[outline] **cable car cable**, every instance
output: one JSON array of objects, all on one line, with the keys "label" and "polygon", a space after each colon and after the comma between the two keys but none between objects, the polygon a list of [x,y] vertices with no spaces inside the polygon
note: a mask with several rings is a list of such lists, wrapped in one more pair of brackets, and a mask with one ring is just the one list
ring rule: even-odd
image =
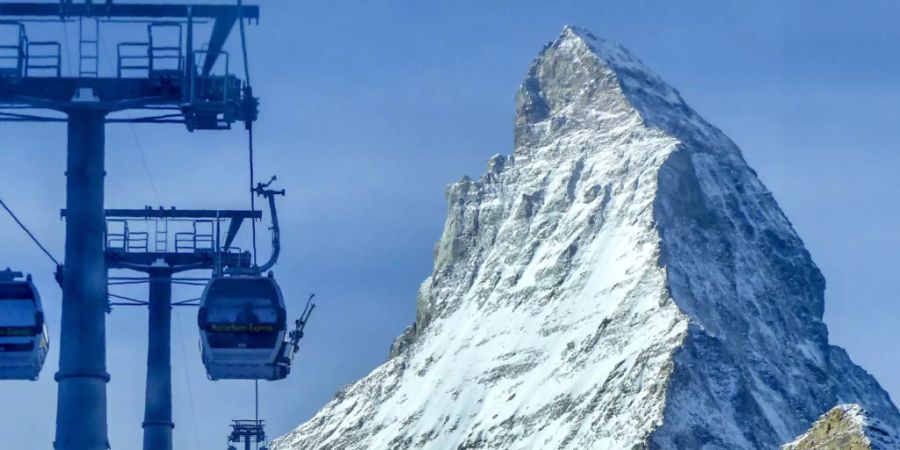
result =
[{"label": "cable car cable", "polygon": [[126,296],[118,295],[119,294],[107,293],[108,297],[114,298],[120,300],[131,302],[131,304],[142,306],[145,305],[149,305],[149,302],[142,300]]},{"label": "cable car cable", "polygon": [[248,59],[248,54],[246,42],[246,38],[243,11],[243,5],[242,0],[237,0],[239,27],[241,42],[241,46],[245,79],[247,85],[250,86],[250,75]]},{"label": "cable car cable", "polygon": [[[140,157],[144,170],[146,174],[155,199],[158,205],[162,205],[161,199],[153,176],[151,171],[142,145],[133,122],[128,122],[135,145]],[[110,52],[102,40],[98,39],[99,47],[101,47],[104,53],[107,67],[111,70],[115,69],[112,65]],[[129,112],[125,111],[124,114],[128,120],[132,120],[134,118]]]},{"label": "cable car cable", "polygon": [[[146,173],[151,188],[158,205],[162,205],[161,199],[147,161],[146,156],[134,125],[133,123],[129,122],[130,129],[143,166]],[[132,119],[131,115],[127,112],[124,114],[130,119]]]},{"label": "cable car cable", "polygon": [[13,212],[6,204],[1,198],[0,200],[0,204],[7,212],[19,226],[51,261],[58,267],[62,266],[59,262],[42,244],[34,235],[19,219]]},{"label": "cable car cable", "polygon": [[172,303],[172,306],[198,306],[201,299],[201,298],[197,297],[199,298],[193,298],[179,301]]},{"label": "cable car cable", "polygon": [[[255,419],[258,425],[259,421],[259,380],[254,380],[255,390]],[[257,450],[258,450],[259,446],[258,438],[255,445]]]},{"label": "cable car cable", "polygon": [[[249,172],[250,182],[250,186],[251,208],[252,212],[255,216],[257,210],[256,205],[256,194],[254,190],[255,186],[254,157],[254,136],[253,132],[252,121],[247,121],[248,143]],[[258,266],[257,247],[257,233],[256,218],[251,218],[252,238],[253,260],[254,266]]]},{"label": "cable car cable", "polygon": [[[242,58],[245,80],[245,98],[252,95],[252,91],[247,47],[245,27],[243,13],[243,4],[242,0],[237,0],[238,17],[241,46]],[[252,120],[248,119],[245,122],[245,127],[248,132],[248,143],[250,182],[251,210],[254,214],[256,213],[255,188],[254,157],[254,142]],[[258,267],[257,246],[257,240],[256,219],[251,219],[252,237],[253,259],[253,265]]]},{"label": "cable car cable", "polygon": [[[255,179],[254,168],[254,157],[253,134],[252,124],[248,126],[249,161],[250,182],[251,209],[255,217],[256,212],[256,204],[255,200],[256,194],[254,190]],[[251,218],[252,232],[253,266],[258,267],[257,248],[257,236],[256,217]]]},{"label": "cable car cable", "polygon": [[179,347],[183,366],[189,401],[192,423],[194,430],[194,438],[197,450],[201,449],[200,440],[200,436],[199,429],[196,417],[193,392],[190,380],[190,374],[189,365],[187,359],[187,353],[184,347],[185,343],[182,334],[182,328],[180,316],[179,314],[174,314],[176,324],[175,331],[177,336],[177,340],[182,344]]}]

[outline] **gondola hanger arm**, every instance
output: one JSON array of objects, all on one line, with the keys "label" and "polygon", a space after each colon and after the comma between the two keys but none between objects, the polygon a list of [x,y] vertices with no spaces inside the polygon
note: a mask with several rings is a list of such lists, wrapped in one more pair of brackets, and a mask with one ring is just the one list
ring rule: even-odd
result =
[{"label": "gondola hanger arm", "polygon": [[272,252],[267,262],[260,266],[256,266],[246,269],[232,269],[226,270],[231,274],[245,275],[247,274],[259,276],[273,268],[279,258],[281,249],[280,240],[280,229],[275,200],[275,196],[286,196],[286,190],[282,189],[278,190],[272,189],[268,189],[270,185],[277,180],[277,176],[272,176],[267,183],[259,182],[252,190],[254,194],[266,198],[268,202],[271,214],[271,224],[270,228],[272,235]]}]

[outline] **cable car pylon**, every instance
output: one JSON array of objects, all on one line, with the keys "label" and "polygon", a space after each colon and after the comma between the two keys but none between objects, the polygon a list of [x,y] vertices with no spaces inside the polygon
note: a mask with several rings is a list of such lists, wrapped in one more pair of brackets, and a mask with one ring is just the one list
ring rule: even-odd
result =
[{"label": "cable car pylon", "polygon": [[[228,444],[228,450],[251,450],[253,444],[264,444],[257,449],[261,450],[268,450],[266,443],[266,436],[264,428],[264,421],[256,419],[257,420],[233,420],[231,424],[231,430],[227,438]],[[242,445],[243,449],[238,449],[235,444]]]},{"label": "cable car pylon", "polygon": [[[233,5],[138,3],[77,3],[68,0],[61,2],[0,1],[0,26],[12,28],[9,42],[0,42],[0,46],[10,51],[0,66],[0,122],[66,122],[68,137],[66,176],[66,228],[59,366],[55,379],[59,385],[54,450],[105,450],[109,449],[107,406],[106,317],[108,307],[104,201],[105,153],[105,123],[178,123],[190,130],[228,130],[235,121],[256,121],[256,98],[246,98],[241,79],[231,74],[214,72],[229,34],[239,20],[259,20],[258,6]],[[89,19],[116,20],[146,29],[147,42],[118,42],[115,75],[77,73],[63,76],[63,52],[69,50],[60,43],[30,40],[27,35],[29,24],[36,20],[47,26],[51,20]],[[161,415],[145,422],[145,442],[148,434],[159,435],[158,444],[146,450],[172,450],[170,416]],[[163,22],[178,33],[180,45],[175,48],[154,46],[154,33],[162,30],[155,25]],[[194,49],[195,28],[208,21],[212,22],[207,46]],[[123,111],[142,111],[139,116],[121,116]],[[154,276],[165,275],[165,266]]]},{"label": "cable car pylon", "polygon": [[[148,307],[148,345],[143,438],[145,450],[165,449],[170,450],[174,425],[172,418],[171,338],[171,316],[173,307],[197,306],[196,300],[172,301],[172,284],[197,285],[199,280],[179,278],[176,274],[192,270],[220,270],[231,267],[250,267],[251,253],[232,248],[232,243],[245,220],[259,220],[262,213],[242,210],[189,210],[154,208],[147,207],[143,209],[112,209],[105,212],[107,230],[103,246],[107,270],[130,270],[146,274],[146,278],[130,277],[110,277],[110,287],[143,283],[149,283],[148,299],[144,301],[110,293],[105,307],[136,306]],[[155,225],[152,243],[149,231],[135,231],[134,222]],[[171,240],[170,222],[186,225],[190,231],[176,232]]]},{"label": "cable car pylon", "polygon": [[[64,265],[57,264],[57,280],[63,288],[56,425],[54,450],[108,450],[107,384],[110,380],[106,362],[106,314],[115,306],[145,306],[149,307],[147,373],[143,450],[172,450],[171,309],[177,306],[202,306],[197,318],[203,332],[204,360],[210,378],[278,380],[287,376],[314,306],[311,295],[299,320],[288,330],[284,297],[271,271],[280,253],[280,233],[274,199],[285,192],[269,189],[270,182],[253,186],[253,123],[257,120],[259,103],[250,84],[245,23],[259,18],[259,8],[236,0],[236,5],[100,2],[63,0],[58,2],[0,1],[0,26],[13,30],[11,42],[0,42],[0,48],[10,51],[0,64],[0,122],[66,122],[67,128],[66,204],[62,212],[66,228]],[[249,134],[252,211],[155,209],[107,210],[104,205],[105,127],[107,123],[182,124],[188,130],[225,130],[242,121]],[[39,299],[29,279],[4,273],[5,287],[30,285],[30,319],[7,323],[1,321],[18,313],[4,312],[3,291],[0,286],[0,344],[29,328],[29,339],[41,350],[43,321]],[[78,67],[63,67],[70,46],[56,42],[29,40],[28,28],[33,21],[48,25],[57,19],[64,27],[67,21],[79,20]],[[107,21],[142,26],[147,40],[116,42],[114,76],[100,73],[101,26]],[[272,253],[267,263],[257,265],[255,222],[261,218],[255,207],[255,195],[267,198],[272,214]],[[188,270],[213,270],[201,300],[172,301],[172,284],[197,282],[175,276]],[[134,278],[110,277],[109,271],[120,269],[144,272],[150,290],[146,301],[108,292],[109,286],[134,283]],[[228,72],[228,64],[218,64],[235,23],[240,25],[244,80]],[[243,221],[253,221],[253,253],[232,246]],[[156,230],[151,248],[149,233],[131,230],[128,222],[137,220],[164,223],[166,239]],[[174,235],[174,248],[168,248],[168,222],[186,220],[194,229]],[[199,26],[210,31],[206,44],[196,49],[194,43]],[[175,33],[177,45],[160,44],[159,33]],[[47,352],[33,356],[33,371],[39,371]],[[89,21],[93,32],[85,33],[85,21]],[[135,117],[125,112],[140,111]]]},{"label": "cable car pylon", "polygon": [[[246,220],[256,221],[262,218],[262,212],[242,210],[188,210],[147,208],[132,210],[106,210],[107,229],[105,247],[106,266],[109,270],[124,269],[146,273],[150,296],[147,301],[111,294],[109,306],[149,306],[148,360],[144,428],[144,450],[163,448],[171,439],[172,423],[171,380],[171,308],[183,306],[199,306],[198,318],[203,360],[209,379],[280,380],[288,375],[306,324],[315,306],[311,295],[293,329],[287,328],[287,312],[283,295],[271,271],[280,254],[280,229],[275,199],[286,191],[269,189],[274,179],[258,184],[253,193],[269,200],[273,252],[262,266],[254,265],[252,253],[234,247],[235,238]],[[203,279],[175,277],[179,272],[209,269],[213,275],[206,281],[203,296],[199,299],[172,301],[172,284],[198,285]],[[187,224],[191,231],[174,233],[174,248],[167,248],[170,223]],[[141,278],[111,277],[110,286],[139,283]],[[155,230],[135,231],[133,222],[154,223]]]}]

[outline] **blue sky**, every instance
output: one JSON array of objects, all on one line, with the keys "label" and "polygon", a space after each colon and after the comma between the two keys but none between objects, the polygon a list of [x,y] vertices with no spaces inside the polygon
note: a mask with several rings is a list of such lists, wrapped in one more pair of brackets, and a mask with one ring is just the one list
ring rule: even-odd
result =
[{"label": "blue sky", "polygon": [[[261,385],[261,411],[273,436],[286,432],[307,418],[345,384],[363,376],[385,359],[391,340],[413,321],[417,286],[430,273],[432,250],[445,220],[444,186],[466,175],[480,176],[490,155],[511,152],[515,93],[533,57],[569,23],[626,46],[684,95],[686,101],[735,140],[793,222],[827,279],[826,316],[832,342],[847,348],[854,360],[875,375],[895,399],[900,397],[900,360],[894,344],[900,340],[900,283],[895,256],[900,252],[900,183],[898,179],[900,131],[900,5],[886,0],[861,3],[820,1],[674,2],[648,1],[364,1],[262,1],[262,23],[248,28],[251,70],[262,111],[257,128],[257,174],[278,174],[289,195],[281,204],[285,252],[276,272],[295,315],[311,290],[321,299],[291,378]],[[239,208],[247,206],[245,135],[240,131],[190,134],[178,126],[108,126],[107,207],[137,207],[162,202],[165,206]],[[1,195],[60,256],[64,226],[57,213],[63,205],[65,129],[62,125],[3,124]],[[208,382],[200,365],[194,310],[176,309],[173,356],[177,448],[221,450],[229,419],[252,417],[252,383]],[[146,313],[138,308],[120,308],[108,317],[111,443],[114,449],[138,448],[143,407]],[[56,340],[41,382],[0,384],[0,395],[7,406],[0,414],[0,433],[23,450],[47,449],[54,433]],[[51,280],[52,268],[5,216],[0,218],[0,263],[34,273],[43,292],[54,337],[58,331],[59,292]],[[150,175],[144,168],[138,147],[145,153]],[[196,293],[176,289],[176,299]]]}]

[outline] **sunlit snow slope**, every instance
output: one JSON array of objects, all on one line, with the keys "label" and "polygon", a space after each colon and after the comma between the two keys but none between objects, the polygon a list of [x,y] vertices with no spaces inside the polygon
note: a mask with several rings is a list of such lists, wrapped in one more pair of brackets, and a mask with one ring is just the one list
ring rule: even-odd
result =
[{"label": "sunlit snow slope", "polygon": [[476,181],[465,178],[447,188],[449,215],[436,251],[434,271],[419,290],[417,323],[395,342],[388,361],[365,378],[344,388],[311,420],[277,441],[275,449],[290,449],[775,449],[807,430],[819,416],[839,403],[858,403],[890,427],[900,426],[897,409],[872,377],[851,362],[844,350],[829,345],[822,318],[825,281],[789,222],[731,140],[691,110],[676,92],[624,49],[576,28],[568,28],[535,59],[518,94],[514,155],[491,158],[486,174]]}]

